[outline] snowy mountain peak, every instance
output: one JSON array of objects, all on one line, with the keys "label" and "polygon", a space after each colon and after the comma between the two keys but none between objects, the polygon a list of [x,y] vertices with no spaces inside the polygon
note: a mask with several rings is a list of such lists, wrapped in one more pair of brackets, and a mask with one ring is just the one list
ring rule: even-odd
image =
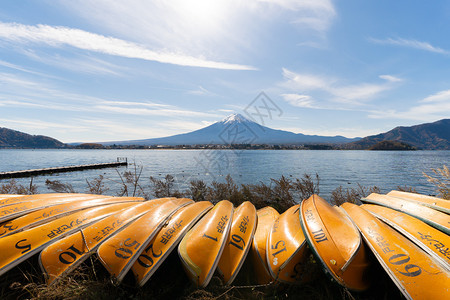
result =
[{"label": "snowy mountain peak", "polygon": [[243,123],[252,122],[240,114],[236,113],[235,113],[228,116],[222,120],[221,119],[221,123],[226,124],[237,122],[239,123]]}]

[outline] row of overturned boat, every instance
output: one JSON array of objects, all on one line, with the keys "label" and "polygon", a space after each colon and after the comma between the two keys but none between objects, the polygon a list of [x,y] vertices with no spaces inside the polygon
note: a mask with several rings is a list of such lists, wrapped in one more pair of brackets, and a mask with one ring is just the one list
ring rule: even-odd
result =
[{"label": "row of overturned boat", "polygon": [[137,197],[117,197],[83,194],[0,195],[0,276],[34,255],[39,254],[39,262],[48,284],[53,284],[71,272],[94,253],[118,284],[128,273],[132,272],[139,286],[143,286],[151,277],[172,251],[176,249],[188,277],[199,287],[206,287],[217,271],[225,284],[231,285],[247,259],[252,262],[256,281],[260,284],[275,282],[300,284],[312,281],[311,262],[319,264],[332,281],[352,291],[365,291],[372,285],[371,275],[375,262],[380,265],[407,299],[450,299],[450,201],[434,197],[391,190],[387,195],[373,194],[360,200],[365,204],[345,203],[338,207],[331,205],[319,196],[314,195],[280,214],[271,206],[257,210],[251,202],[245,202],[235,208],[227,199],[214,204],[208,201],[195,202],[186,198],[161,198],[146,201]]}]

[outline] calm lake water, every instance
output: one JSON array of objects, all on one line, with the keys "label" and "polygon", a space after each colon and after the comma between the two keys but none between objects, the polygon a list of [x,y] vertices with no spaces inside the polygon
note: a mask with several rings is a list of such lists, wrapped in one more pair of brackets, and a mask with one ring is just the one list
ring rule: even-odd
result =
[{"label": "calm lake water", "polygon": [[[150,185],[149,176],[161,178],[168,174],[174,175],[178,188],[184,189],[191,179],[201,179],[208,183],[214,180],[223,181],[229,173],[237,183],[247,184],[263,182],[269,184],[271,178],[279,179],[283,175],[290,178],[301,178],[303,174],[320,175],[320,194],[327,199],[332,191],[339,186],[348,187],[356,187],[358,183],[364,186],[379,186],[384,193],[401,186],[414,186],[418,192],[435,195],[435,188],[427,182],[422,172],[431,173],[431,168],[439,168],[450,163],[450,151],[335,151],[305,150],[301,151],[289,150],[149,150],[0,150],[0,171],[9,171],[61,166],[98,163],[116,161],[117,157],[127,157],[129,162],[143,167],[141,183],[146,186]],[[46,178],[72,184],[77,192],[85,192],[87,188],[86,180],[91,180],[100,175],[104,175],[109,189],[108,194],[115,195],[119,187],[113,182],[120,181],[117,171],[124,172],[128,168],[122,167],[118,169],[103,169],[38,176],[33,179],[33,183],[37,185],[40,193],[48,192],[45,183]],[[16,180],[22,184],[29,184],[30,178]],[[134,165],[130,165],[127,170],[134,170]],[[1,184],[10,180],[0,180]]]}]

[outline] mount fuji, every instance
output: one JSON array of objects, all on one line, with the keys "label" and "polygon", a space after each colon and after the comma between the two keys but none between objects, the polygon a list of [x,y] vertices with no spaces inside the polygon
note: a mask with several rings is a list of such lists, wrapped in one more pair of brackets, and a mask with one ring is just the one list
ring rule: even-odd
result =
[{"label": "mount fuji", "polygon": [[100,144],[107,145],[167,145],[171,146],[176,145],[190,145],[223,144],[227,145],[232,144],[268,144],[270,145],[277,144],[338,144],[352,142],[360,139],[358,138],[352,139],[341,136],[329,136],[307,135],[280,130],[276,130],[259,124],[246,118],[240,114],[233,114],[220,121],[201,129],[187,133],[175,135],[167,137],[138,140],[124,141],[102,143]]}]

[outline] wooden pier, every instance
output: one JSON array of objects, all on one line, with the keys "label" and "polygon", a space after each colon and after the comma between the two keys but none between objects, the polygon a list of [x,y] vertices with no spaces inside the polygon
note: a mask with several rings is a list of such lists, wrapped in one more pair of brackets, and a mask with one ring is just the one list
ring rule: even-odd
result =
[{"label": "wooden pier", "polygon": [[105,163],[78,165],[46,168],[40,169],[24,170],[18,171],[0,172],[0,179],[16,178],[37,176],[40,175],[56,173],[64,172],[83,171],[81,170],[93,169],[110,168],[122,166],[128,166],[127,158],[118,158],[117,162]]}]

